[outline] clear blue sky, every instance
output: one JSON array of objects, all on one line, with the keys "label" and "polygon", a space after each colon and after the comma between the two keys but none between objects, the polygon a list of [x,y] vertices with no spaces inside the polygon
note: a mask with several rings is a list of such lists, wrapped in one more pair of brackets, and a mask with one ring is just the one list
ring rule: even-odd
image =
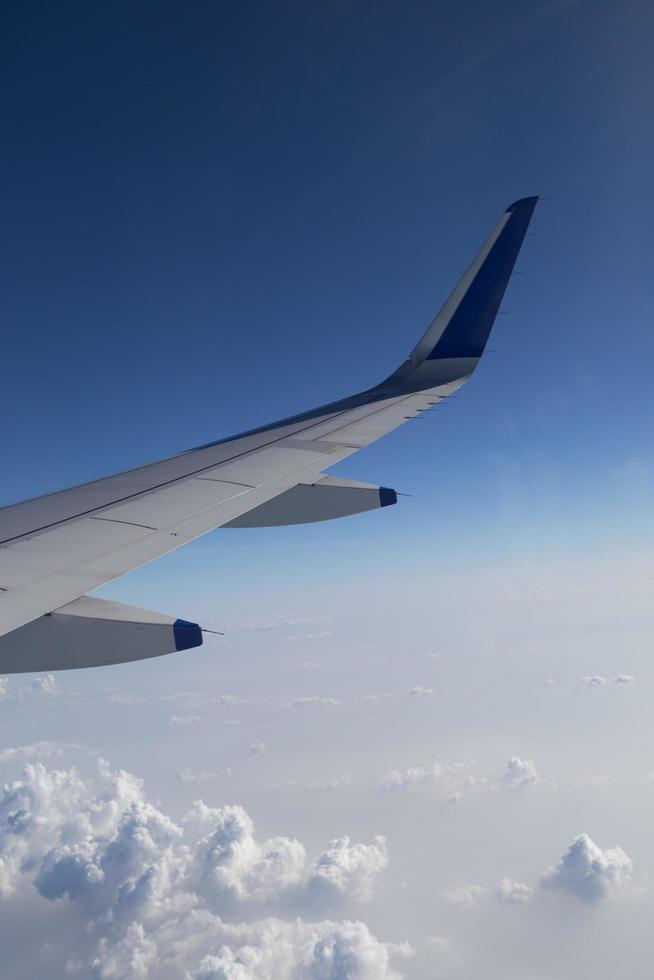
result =
[{"label": "clear blue sky", "polygon": [[[528,241],[486,358],[472,383],[438,415],[410,426],[344,465],[343,472],[417,493],[384,521],[391,553],[399,552],[425,522],[446,518],[439,532],[493,551],[526,522],[534,539],[651,535],[653,302],[651,284],[654,136],[648,117],[654,97],[650,42],[654,16],[646,2],[504,3],[175,3],[20,5],[5,18],[2,60],[3,367],[1,500],[7,502],[155,458],[312,406],[375,382],[404,357],[506,203],[524,194],[544,194]],[[352,523],[289,533],[295,545],[348,541]],[[362,541],[378,537],[381,518],[357,523]]]}]

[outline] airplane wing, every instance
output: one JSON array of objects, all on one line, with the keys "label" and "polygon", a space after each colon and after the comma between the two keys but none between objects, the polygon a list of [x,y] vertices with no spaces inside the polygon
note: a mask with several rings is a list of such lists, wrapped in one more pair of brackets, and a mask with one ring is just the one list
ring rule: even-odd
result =
[{"label": "airplane wing", "polygon": [[295,523],[327,519],[395,503],[395,491],[330,477],[322,472],[449,396],[470,377],[484,350],[538,198],[529,196],[514,203],[504,212],[473,261],[405,362],[386,380],[368,390],[299,415],[150,464],[0,509],[0,673],[90,666],[134,660],[198,646],[203,634],[198,624],[85,595],[100,586],[215,528]]}]

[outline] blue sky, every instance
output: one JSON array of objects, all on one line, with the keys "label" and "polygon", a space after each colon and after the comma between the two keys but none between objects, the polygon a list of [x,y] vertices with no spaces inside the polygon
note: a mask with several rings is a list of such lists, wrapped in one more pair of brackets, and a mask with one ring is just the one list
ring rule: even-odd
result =
[{"label": "blue sky", "polygon": [[[647,5],[591,3],[471,5],[375,4],[192,5],[182,18],[176,5],[146,4],[23,11],[6,29],[3,174],[5,343],[2,411],[16,422],[5,428],[2,497],[8,501],[201,443],[373,383],[405,355],[506,203],[527,192],[551,196],[541,204],[520,265],[526,274],[514,281],[486,363],[447,421],[440,414],[431,432],[401,434],[348,465],[391,479],[428,484],[445,459],[479,458],[479,451],[555,453],[574,494],[591,495],[582,475],[618,456],[636,456],[652,434],[647,385],[652,350],[649,275],[650,174],[654,139],[643,115],[652,98]],[[455,494],[473,478],[487,488],[491,475],[450,466]],[[435,449],[416,461],[415,443]]]},{"label": "blue sky", "polygon": [[[651,537],[651,494],[649,368],[652,353],[650,271],[650,179],[654,137],[644,121],[652,92],[646,4],[508,3],[500,5],[375,4],[195,5],[181,17],[175,5],[81,6],[15,16],[6,33],[3,179],[5,339],[2,409],[6,419],[1,497],[8,502],[175,452],[356,390],[383,377],[408,351],[506,203],[527,192],[544,194],[533,227],[485,362],[457,404],[383,442],[344,466],[348,475],[398,486],[417,495],[384,521],[392,556],[403,550],[426,523],[485,553],[502,547],[520,523],[527,538],[581,539],[582,546]],[[292,540],[348,548],[353,522],[301,531]],[[378,537],[380,521],[359,521],[363,541]]]},{"label": "blue sky", "polygon": [[[213,807],[244,805],[256,823],[258,839],[298,837],[313,862],[336,834],[373,849],[342,854],[343,895],[326,906],[312,906],[311,875],[262,899],[248,893],[254,872],[231,868],[246,897],[205,892],[187,868],[179,902],[197,891],[203,910],[240,931],[262,959],[247,980],[287,980],[262,921],[276,916],[303,979],[346,980],[299,953],[293,943],[339,942],[350,951],[358,980],[477,980],[577,980],[580,961],[595,980],[642,978],[654,859],[646,815],[654,800],[651,705],[653,492],[652,333],[652,8],[643,2],[358,3],[24,4],[5,16],[2,41],[2,133],[3,459],[0,504],[25,498],[154,459],[321,404],[379,381],[405,357],[506,205],[522,195],[543,194],[483,362],[454,400],[344,462],[334,472],[403,490],[399,506],[329,524],[215,533],[104,588],[103,594],[226,629],[194,654],[35,681],[28,677],[0,683],[0,774],[28,785],[32,808],[61,840],[2,837],[9,790],[0,801],[0,939],[16,979],[49,973],[138,978],[132,932],[103,933],[96,910],[119,917],[109,893],[44,903],[38,882],[19,882],[15,853],[38,863],[70,834],[67,805],[97,813],[93,777],[105,802],[179,821],[200,794]],[[146,902],[142,921],[156,979],[233,980],[226,966],[197,965],[218,953],[181,914],[167,923],[181,939],[172,955]],[[585,904],[567,847],[582,834],[582,859],[596,857],[598,902]],[[84,787],[49,789],[48,776],[19,775],[24,761],[80,770]],[[145,779],[144,791],[98,770],[98,756]],[[152,866],[181,867],[186,859],[174,844],[160,844]],[[29,949],[15,938],[25,921],[38,922],[44,942]],[[212,919],[220,943],[242,956],[235,934]],[[495,885],[506,876],[529,890],[498,899]],[[109,821],[85,847],[101,849],[117,830]],[[365,920],[358,938],[334,921]],[[538,885],[549,866],[558,866],[553,885]],[[513,756],[524,781],[512,785]]]}]

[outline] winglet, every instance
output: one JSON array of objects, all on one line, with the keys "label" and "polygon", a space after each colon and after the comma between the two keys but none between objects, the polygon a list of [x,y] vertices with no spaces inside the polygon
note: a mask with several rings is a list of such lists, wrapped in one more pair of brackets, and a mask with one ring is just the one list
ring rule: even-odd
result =
[{"label": "winglet", "polygon": [[428,367],[429,362],[457,361],[465,377],[471,373],[483,353],[539,197],[531,196],[514,201],[505,211],[482,247],[405,363],[383,384],[421,389],[429,387],[430,376],[446,377],[445,365]]},{"label": "winglet", "polygon": [[529,217],[530,217],[539,199],[538,195],[534,196],[522,198],[509,205],[506,210],[507,213],[512,212],[517,209],[529,210]]}]

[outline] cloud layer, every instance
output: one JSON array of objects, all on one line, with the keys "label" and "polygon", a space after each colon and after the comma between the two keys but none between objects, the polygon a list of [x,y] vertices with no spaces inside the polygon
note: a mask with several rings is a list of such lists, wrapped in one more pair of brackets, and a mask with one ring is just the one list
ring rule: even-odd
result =
[{"label": "cloud layer", "polygon": [[0,893],[5,903],[33,887],[44,900],[66,899],[76,906],[86,925],[89,959],[69,963],[65,969],[102,980],[151,976],[183,980],[348,980],[396,980],[390,959],[409,955],[409,948],[379,942],[362,922],[306,921],[296,917],[300,908],[324,911],[369,899],[374,878],[388,863],[385,839],[377,836],[370,844],[352,843],[347,836],[334,839],[314,863],[307,866],[305,848],[299,841],[285,836],[258,841],[251,818],[241,806],[210,807],[198,800],[181,823],[176,823],[146,800],[141,781],[123,771],[115,772],[101,762],[96,781],[85,780],[74,770],[47,770],[42,764],[28,765],[20,779],[6,786],[0,805]]}]

